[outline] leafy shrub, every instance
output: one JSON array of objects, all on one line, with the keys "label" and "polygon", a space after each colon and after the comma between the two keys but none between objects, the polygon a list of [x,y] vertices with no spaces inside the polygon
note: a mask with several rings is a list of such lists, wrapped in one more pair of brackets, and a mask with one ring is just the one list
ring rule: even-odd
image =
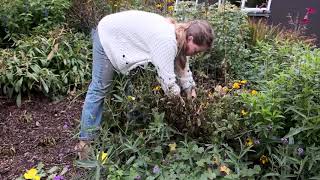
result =
[{"label": "leafy shrub", "polygon": [[17,41],[17,46],[15,50],[9,49],[4,49],[0,51],[1,57],[0,61],[2,65],[0,71],[0,86],[4,94],[8,94],[10,96],[17,96],[17,103],[20,104],[22,94],[31,92],[32,91],[39,91],[52,96],[60,94],[64,94],[81,86],[89,79],[91,73],[89,60],[91,56],[91,45],[86,36],[80,33],[73,33],[70,30],[62,28],[58,28],[50,32],[45,36],[41,35],[29,37],[27,36],[22,39]]},{"label": "leafy shrub", "polygon": [[67,18],[67,22],[69,26],[75,29],[79,32],[90,33],[91,29],[96,27],[99,21],[105,16],[109,14],[114,13],[121,11],[133,9],[142,10],[149,12],[163,13],[156,8],[156,1],[134,0],[126,1],[128,0],[112,0],[108,1],[102,0],[71,0],[71,7],[68,12]]},{"label": "leafy shrub", "polygon": [[34,28],[43,29],[51,28],[58,24],[64,23],[65,18],[65,14],[70,5],[69,1],[63,0],[57,0],[53,1],[49,0],[4,0],[4,3],[2,0],[2,5],[0,8],[0,14],[1,20],[0,29],[4,29],[2,30],[0,35],[1,39],[9,37],[16,39],[19,39],[20,34],[30,34]]},{"label": "leafy shrub", "polygon": [[319,144],[318,136],[320,127],[319,120],[320,110],[319,81],[320,77],[319,70],[320,66],[318,49],[311,49],[307,46],[300,43],[280,43],[272,46],[265,42],[259,42],[257,48],[260,48],[259,56],[252,60],[262,60],[256,61],[252,66],[258,69],[253,72],[258,80],[256,86],[260,88],[261,92],[254,96],[243,94],[243,99],[244,105],[250,113],[245,119],[249,129],[255,130],[248,134],[258,139],[264,144],[257,149],[258,152],[268,154],[271,162],[272,168],[264,172],[272,172],[275,174],[270,174],[265,176],[284,177],[310,178],[318,175],[319,170],[314,164],[319,162],[316,144]]},{"label": "leafy shrub", "polygon": [[213,27],[215,35],[213,46],[208,53],[197,56],[193,64],[195,71],[206,72],[209,77],[223,81],[228,81],[232,77],[241,77],[244,66],[244,62],[250,57],[250,51],[247,44],[250,40],[247,16],[235,6],[228,3],[220,9],[215,5],[202,4],[195,7],[187,3],[182,3],[178,6],[181,6],[175,15],[176,18],[183,21],[193,19],[206,19]]},{"label": "leafy shrub", "polygon": [[[231,178],[252,178],[259,174],[260,170],[259,164],[253,167],[249,167],[249,163],[242,161],[243,157],[250,151],[248,147],[242,146],[239,151],[235,151],[227,145],[216,145],[208,143],[204,144],[190,140],[189,133],[183,134],[176,130],[174,126],[167,124],[171,122],[170,118],[177,119],[166,115],[157,111],[163,108],[173,111],[177,111],[177,109],[172,109],[171,105],[162,108],[161,105],[174,103],[171,101],[163,101],[157,90],[152,90],[156,95],[143,95],[140,93],[125,97],[117,96],[120,94],[125,94],[125,87],[120,85],[126,84],[126,80],[120,78],[115,84],[115,89],[118,95],[112,93],[111,104],[107,103],[107,112],[106,121],[102,130],[101,135],[95,144],[95,151],[91,153],[91,157],[90,161],[79,161],[78,166],[95,168],[88,178],[128,179],[182,179],[187,178],[200,179],[212,179],[220,177]],[[104,162],[96,156],[103,151],[108,155]],[[147,100],[159,103],[159,107],[151,105],[144,103]],[[145,87],[151,90],[151,86],[137,86],[140,88]],[[140,80],[135,81],[142,83],[146,82]],[[184,112],[175,112],[178,114],[184,114]],[[128,119],[122,119],[125,115]],[[197,124],[189,127],[197,127]],[[182,120],[188,121],[181,116]],[[143,77],[147,77],[144,73]]]}]

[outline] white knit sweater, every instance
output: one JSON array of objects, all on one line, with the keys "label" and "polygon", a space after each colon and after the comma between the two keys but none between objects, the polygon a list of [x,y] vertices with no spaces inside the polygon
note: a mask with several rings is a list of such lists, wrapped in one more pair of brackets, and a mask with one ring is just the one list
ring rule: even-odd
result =
[{"label": "white knit sweater", "polygon": [[[130,10],[105,16],[98,24],[98,34],[103,48],[115,69],[120,72],[126,74],[132,69],[136,67],[146,65],[149,61],[155,66],[160,80],[161,85],[166,94],[172,94],[176,95],[180,94],[180,88],[176,82],[176,77],[174,67],[174,62],[177,52],[177,45],[174,25],[170,23],[163,17],[157,14],[134,10]],[[178,77],[181,78],[188,79],[187,82],[193,82],[192,74],[188,73],[188,77]],[[187,85],[179,83],[183,88]]]}]

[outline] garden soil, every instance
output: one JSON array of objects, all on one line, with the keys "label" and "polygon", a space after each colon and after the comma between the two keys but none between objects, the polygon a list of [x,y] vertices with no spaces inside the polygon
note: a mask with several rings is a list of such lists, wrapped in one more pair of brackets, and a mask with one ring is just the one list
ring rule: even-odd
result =
[{"label": "garden soil", "polygon": [[26,170],[36,166],[41,162],[44,164],[44,168],[47,170],[56,165],[61,169],[67,165],[69,169],[65,175],[65,179],[81,179],[81,171],[75,168],[74,163],[77,157],[74,147],[77,142],[75,135],[78,131],[83,99],[76,99],[72,97],[56,102],[52,102],[44,97],[33,97],[23,101],[21,107],[17,107],[14,100],[10,100],[4,97],[0,97],[0,180],[15,179],[26,172]]}]

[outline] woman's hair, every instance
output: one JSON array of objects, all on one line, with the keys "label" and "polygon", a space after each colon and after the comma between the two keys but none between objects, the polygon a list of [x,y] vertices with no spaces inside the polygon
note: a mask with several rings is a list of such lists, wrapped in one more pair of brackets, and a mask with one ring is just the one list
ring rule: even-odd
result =
[{"label": "woman's hair", "polygon": [[184,23],[176,23],[176,21],[175,20],[171,18],[167,18],[168,22],[169,22],[175,25],[176,41],[177,39],[178,54],[176,58],[177,64],[183,68],[184,68],[186,63],[186,59],[185,55],[187,48],[186,49],[187,44],[187,40],[189,36],[193,36],[193,41],[196,45],[200,46],[204,46],[211,47],[212,42],[214,37],[213,29],[212,28],[208,22],[203,20],[195,20]]}]

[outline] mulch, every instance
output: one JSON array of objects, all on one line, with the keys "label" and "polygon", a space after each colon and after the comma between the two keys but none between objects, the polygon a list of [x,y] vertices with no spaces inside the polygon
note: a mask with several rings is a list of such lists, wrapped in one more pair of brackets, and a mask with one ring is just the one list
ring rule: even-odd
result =
[{"label": "mulch", "polygon": [[39,161],[43,163],[45,169],[49,169],[54,166],[62,168],[69,165],[69,169],[65,175],[65,179],[77,179],[81,174],[74,165],[76,158],[76,153],[73,148],[77,142],[77,138],[76,133],[78,132],[81,112],[83,102],[83,98],[77,98],[69,97],[57,102],[52,102],[47,98],[42,96],[34,97],[30,99],[25,99],[22,103],[21,107],[17,107],[14,100],[0,96],[0,180],[15,179],[22,175],[29,169],[38,165]]}]

